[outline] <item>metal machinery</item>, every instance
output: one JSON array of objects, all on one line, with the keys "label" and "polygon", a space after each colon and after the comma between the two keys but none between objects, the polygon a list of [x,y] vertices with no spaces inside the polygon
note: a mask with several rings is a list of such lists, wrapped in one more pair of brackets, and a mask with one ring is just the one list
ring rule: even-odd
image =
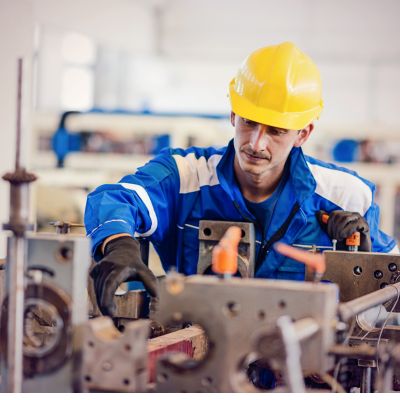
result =
[{"label": "metal machinery", "polygon": [[128,323],[122,335],[116,328],[111,319],[106,317],[100,317],[92,320],[85,325],[83,333],[84,338],[83,359],[83,364],[80,370],[84,391],[129,392],[146,392],[148,382],[147,353],[147,341],[149,333],[149,320],[144,320]]},{"label": "metal machinery", "polygon": [[[400,256],[395,254],[333,251],[325,251],[324,255],[326,262],[326,271],[322,277],[323,281],[334,282],[340,287],[340,294],[339,298],[342,303],[340,310],[342,320],[348,320],[353,316],[356,316],[351,321],[351,330],[348,335],[349,345],[353,347],[368,344],[374,351],[379,351],[379,347],[386,347],[389,352],[395,354],[393,347],[394,343],[400,343],[400,303],[399,299],[400,293]],[[378,382],[378,367],[377,356],[373,359],[359,355],[349,357],[353,365],[352,378],[342,384],[349,387],[360,382],[361,390],[368,393],[374,389],[373,377]],[[400,390],[400,370],[393,375],[392,384],[396,390]],[[368,314],[363,312],[374,307]],[[310,279],[310,274],[305,278]],[[392,362],[396,363],[393,357]],[[348,366],[343,368],[348,370]]]},{"label": "metal machinery", "polygon": [[200,391],[239,392],[256,391],[255,387],[247,380],[246,369],[249,362],[262,358],[270,361],[272,367],[283,371],[289,385],[293,391],[303,391],[301,366],[310,373],[329,370],[333,361],[328,355],[328,351],[335,341],[334,327],[336,318],[336,309],[337,287],[333,285],[277,281],[232,278],[228,279],[196,276],[186,278],[178,274],[169,275],[161,290],[159,315],[159,319],[163,324],[192,322],[202,327],[208,340],[208,351],[203,360],[194,364],[178,355],[171,355],[159,362],[157,376],[157,390],[162,392],[167,391],[196,392]]},{"label": "metal machinery", "polygon": [[[69,235],[42,235],[31,233],[24,236],[27,262],[25,266],[25,295],[23,315],[23,337],[20,345],[23,349],[23,376],[21,390],[25,392],[40,392],[44,391],[67,392],[80,389],[79,380],[80,350],[82,346],[82,333],[83,325],[87,319],[87,310],[82,301],[86,296],[86,282],[87,270],[90,263],[89,243],[85,237]],[[9,340],[8,328],[10,286],[6,285],[1,313],[0,348],[2,359],[2,376],[7,376],[7,351]]]},{"label": "metal machinery", "polygon": [[[0,389],[4,392],[66,392],[96,389],[115,390],[115,380],[105,379],[104,373],[112,370],[118,356],[125,351],[126,371],[132,377],[122,379],[122,388],[133,390],[145,390],[146,374],[148,323],[144,321],[127,327],[127,335],[115,334],[109,327],[110,319],[88,322],[87,291],[86,287],[90,257],[90,243],[86,237],[69,234],[70,224],[54,223],[59,234],[40,234],[29,232],[34,227],[28,222],[29,208],[29,184],[37,178],[25,170],[20,160],[22,84],[22,60],[18,60],[17,126],[15,171],[7,174],[2,178],[10,182],[10,221],[2,227],[11,232],[8,242],[6,263],[1,263],[0,273]],[[115,361],[109,354],[106,348],[115,350]],[[134,338],[137,346],[126,344]]]},{"label": "metal machinery", "polygon": [[[330,370],[336,371],[335,365],[340,367],[340,358],[360,360],[355,368],[361,375],[354,385],[364,392],[373,390],[391,391],[395,389],[398,376],[398,364],[399,338],[393,336],[393,330],[399,332],[399,326],[388,329],[382,336],[383,328],[374,330],[381,334],[366,340],[361,336],[355,335],[354,324],[358,324],[357,316],[368,309],[391,300],[397,302],[400,283],[395,284],[344,303],[338,303],[337,286],[333,284],[259,280],[243,280],[235,278],[202,277],[198,276],[186,278],[178,274],[168,275],[160,297],[159,321],[165,324],[172,322],[185,324],[192,322],[200,325],[204,329],[208,344],[208,351],[200,362],[194,362],[179,354],[169,354],[159,361],[157,371],[157,392],[205,392],[209,391],[226,392],[241,392],[256,391],[247,378],[245,369],[253,360],[261,360],[283,377],[277,391],[306,392],[303,377],[315,374],[322,376],[334,388],[336,384],[343,390],[343,386],[326,374]],[[371,368],[387,359],[391,359],[390,373],[382,368],[373,385]],[[352,382],[342,382],[346,386]]]},{"label": "metal machinery", "polygon": [[[100,316],[89,284],[89,296],[86,288],[90,259],[88,238],[68,233],[70,227],[63,223],[55,223],[59,234],[44,235],[28,232],[33,229],[28,220],[29,184],[36,178],[21,166],[19,154],[21,85],[19,85],[17,129],[17,154],[15,171],[3,177],[11,183],[10,220],[4,227],[11,232],[8,242],[7,259],[4,267],[0,267],[0,336],[1,390],[9,392],[40,392],[99,391],[140,392],[148,390],[163,392],[256,392],[262,390],[253,386],[248,377],[248,366],[258,360],[277,375],[277,391],[303,392],[309,390],[303,377],[317,375],[331,387],[322,390],[363,391],[387,392],[400,389],[400,352],[399,321],[392,318],[400,309],[398,304],[400,289],[400,255],[333,251],[325,251],[326,272],[321,279],[333,283],[277,281],[253,279],[255,242],[252,224],[214,221],[202,221],[199,230],[200,250],[197,276],[188,277],[172,272],[160,284],[160,298],[157,312],[151,316],[170,333],[148,341],[150,321],[141,319],[148,309],[143,292],[129,292],[116,296],[117,314],[115,320]],[[239,278],[223,273],[219,276],[206,276],[212,263],[212,252],[231,225],[239,225],[238,250],[234,257],[237,261]],[[381,320],[367,319],[364,312],[383,304],[385,308]],[[21,83],[22,63],[19,63],[19,79]],[[155,385],[148,382],[155,378]]]},{"label": "metal machinery", "polygon": [[201,275],[208,274],[211,272],[212,257],[212,252],[215,246],[222,238],[228,228],[233,225],[238,226],[241,230],[241,237],[238,248],[238,275],[243,278],[250,278],[254,276],[255,250],[255,235],[253,223],[239,222],[201,220],[199,226],[199,255],[197,269],[197,273]]}]

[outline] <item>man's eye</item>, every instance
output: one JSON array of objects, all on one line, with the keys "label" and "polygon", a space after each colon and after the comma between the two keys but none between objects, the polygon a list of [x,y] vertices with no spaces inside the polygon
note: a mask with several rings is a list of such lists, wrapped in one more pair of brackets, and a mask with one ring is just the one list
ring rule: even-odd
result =
[{"label": "man's eye", "polygon": [[254,121],[243,118],[243,121],[246,125],[253,126],[257,123],[255,122]]},{"label": "man's eye", "polygon": [[272,135],[281,136],[285,135],[287,133],[286,131],[282,131],[274,129],[271,129],[270,132]]}]

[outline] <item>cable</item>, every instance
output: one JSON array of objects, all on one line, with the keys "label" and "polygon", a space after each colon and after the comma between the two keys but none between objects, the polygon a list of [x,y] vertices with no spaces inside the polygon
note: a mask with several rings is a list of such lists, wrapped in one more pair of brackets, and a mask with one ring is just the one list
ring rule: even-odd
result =
[{"label": "cable", "polygon": [[372,329],[367,331],[365,335],[361,337],[361,336],[355,338],[357,339],[364,340],[373,330],[373,329],[377,328],[376,325],[378,321],[380,314],[382,310],[382,305],[380,305],[379,310],[374,322],[373,321],[373,325]]}]

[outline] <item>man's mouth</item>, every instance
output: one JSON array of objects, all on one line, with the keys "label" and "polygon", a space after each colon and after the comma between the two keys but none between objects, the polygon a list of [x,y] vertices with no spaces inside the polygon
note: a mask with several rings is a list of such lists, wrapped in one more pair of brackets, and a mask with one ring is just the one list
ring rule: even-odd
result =
[{"label": "man's mouth", "polygon": [[251,161],[260,162],[264,160],[270,160],[270,156],[269,158],[266,154],[256,154],[245,151],[242,152],[245,154],[246,158],[250,160]]}]

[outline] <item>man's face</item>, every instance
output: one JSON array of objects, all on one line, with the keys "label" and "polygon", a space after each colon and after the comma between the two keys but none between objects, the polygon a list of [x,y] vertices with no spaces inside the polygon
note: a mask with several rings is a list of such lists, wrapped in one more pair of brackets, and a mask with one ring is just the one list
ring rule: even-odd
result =
[{"label": "man's face", "polygon": [[288,130],[265,125],[241,117],[231,112],[231,122],[235,129],[234,145],[236,154],[236,159],[242,172],[248,174],[261,178],[265,174],[269,174],[275,169],[281,170],[292,148],[301,146],[308,138],[313,128],[312,123],[301,131],[293,130]]}]

